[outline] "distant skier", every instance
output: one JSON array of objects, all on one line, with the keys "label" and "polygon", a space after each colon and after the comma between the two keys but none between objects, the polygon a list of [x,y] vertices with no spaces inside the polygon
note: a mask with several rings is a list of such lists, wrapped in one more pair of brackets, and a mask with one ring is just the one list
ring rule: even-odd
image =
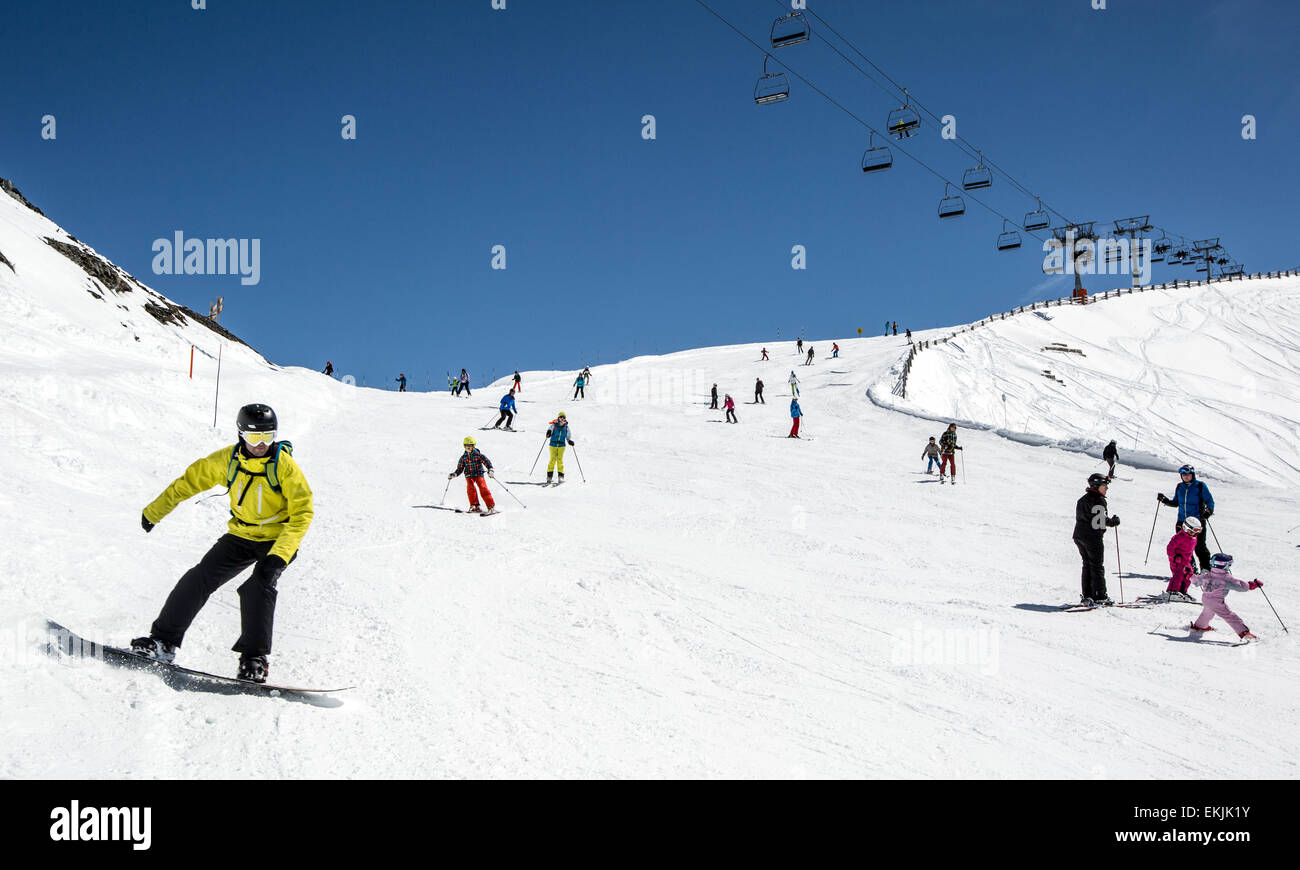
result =
[{"label": "distant skier", "polygon": [[788,381],[791,388],[792,397],[799,397],[799,380],[792,369]]},{"label": "distant skier", "polygon": [[764,386],[763,381],[761,379],[756,379],[755,392],[755,399],[754,403],[757,404],[761,403],[765,404],[765,400],[763,396],[763,392]]},{"label": "distant skier", "polygon": [[800,421],[802,416],[802,412],[797,399],[792,399],[790,409],[791,416],[793,421],[791,431],[788,437],[793,438],[799,438]]},{"label": "distant skier", "polygon": [[940,470],[940,483],[944,483],[945,477],[944,472],[946,468],[950,467],[951,483],[955,485],[957,481],[957,473],[955,461],[955,451],[964,449],[957,445],[956,423],[951,423],[948,428],[940,437],[939,444],[941,457]]},{"label": "distant skier", "polygon": [[912,340],[912,336],[910,328],[906,330],[906,337],[909,342],[909,344]]},{"label": "distant skier", "polygon": [[1196,545],[1202,529],[1201,521],[1195,517],[1188,517],[1169,541],[1166,550],[1169,561],[1171,577],[1162,599],[1167,600],[1194,602],[1193,598],[1187,594],[1194,572],[1194,557]]},{"label": "distant skier", "polygon": [[574,384],[575,388],[573,399],[584,398],[585,400],[585,390],[586,378],[580,373],[575,380]]},{"label": "distant skier", "polygon": [[327,361],[327,363],[323,371],[327,376],[332,376],[334,369],[331,361]]},{"label": "distant skier", "polygon": [[455,470],[447,476],[449,480],[464,472],[466,479],[467,491],[471,512],[480,512],[479,499],[480,493],[487,508],[486,513],[495,513],[495,502],[486,484],[484,475],[494,477],[493,466],[489,459],[477,449],[475,439],[468,435],[463,442],[464,451],[460,457]]},{"label": "distant skier", "polygon": [[[1194,466],[1184,465],[1179,470],[1181,481],[1176,488],[1173,499],[1168,498],[1161,493],[1157,493],[1157,499],[1161,504],[1179,507],[1175,530],[1181,527],[1184,521],[1190,516],[1198,517],[1204,524],[1214,512],[1214,504],[1213,497],[1204,483],[1196,479]],[[1197,540],[1196,553],[1202,572],[1210,569],[1210,556],[1203,529]]]},{"label": "distant skier", "polygon": [[725,397],[724,406],[726,413],[726,422],[731,423],[738,423],[734,410],[735,404],[731,396],[728,393]]},{"label": "distant skier", "polygon": [[1115,473],[1115,467],[1118,461],[1117,442],[1112,439],[1103,451],[1103,459],[1109,463],[1108,477],[1113,480]]},{"label": "distant skier", "polygon": [[803,355],[803,345],[804,343],[802,338],[797,339],[797,355]]},{"label": "distant skier", "polygon": [[1227,605],[1225,599],[1230,589],[1252,590],[1262,587],[1262,583],[1257,580],[1245,582],[1233,576],[1230,571],[1233,561],[1233,556],[1219,553],[1213,556],[1211,570],[1197,575],[1193,581],[1205,591],[1202,597],[1203,608],[1197,619],[1192,622],[1190,629],[1201,632],[1213,630],[1210,623],[1216,614],[1224,619],[1243,641],[1258,639]]},{"label": "distant skier", "polygon": [[812,365],[815,352],[815,348],[810,346],[808,351],[806,360],[805,365]]},{"label": "distant skier", "polygon": [[890,333],[890,321],[887,320],[885,323],[884,334],[885,337],[888,337]]},{"label": "distant skier", "polygon": [[404,373],[399,373],[399,377],[395,379],[399,384],[399,392],[405,392],[407,379]]},{"label": "distant skier", "polygon": [[549,459],[547,470],[546,483],[551,483],[553,470],[558,470],[557,485],[564,483],[564,467],[563,458],[566,447],[574,445],[565,412],[561,411],[549,425],[546,435],[549,439]]},{"label": "distant skier", "polygon": [[516,370],[513,376],[513,381],[512,392],[522,392],[522,386],[520,373]]},{"label": "distant skier", "polygon": [[928,443],[923,451],[922,458],[928,458],[926,473],[933,474],[933,468],[935,464],[939,464],[941,472],[943,467],[939,447],[934,436],[931,436]]},{"label": "distant skier", "polygon": [[264,404],[243,405],[237,416],[238,441],[194,462],[142,511],[141,526],[148,533],[180,503],[208,489],[225,485],[231,502],[228,532],[220,537],[197,565],[184,574],[170,593],[148,636],[132,639],[131,650],[159,661],[172,662],[191,624],[212,593],[251,565],[252,575],[239,587],[241,634],[232,649],[240,654],[238,678],[265,683],[269,667],[278,578],[295,557],[314,516],[312,490],[292,455],[292,444],[276,440],[278,420],[274,411]]},{"label": "distant skier", "polygon": [[719,409],[719,397],[717,384],[713,383],[711,390],[711,400],[710,409]]},{"label": "distant skier", "polygon": [[1076,504],[1076,522],[1073,537],[1082,559],[1081,589],[1081,603],[1090,606],[1109,606],[1114,603],[1107,594],[1104,564],[1104,537],[1107,529],[1120,525],[1119,516],[1109,517],[1107,512],[1106,491],[1108,482],[1104,475],[1095,472],[1088,479],[1088,488]]},{"label": "distant skier", "polygon": [[765,347],[761,351],[761,361],[768,361],[769,357]]},{"label": "distant skier", "polygon": [[581,374],[585,382],[589,384],[592,379],[592,375],[589,367],[584,367],[584,368]]},{"label": "distant skier", "polygon": [[838,358],[839,352],[839,348],[838,343],[833,343],[832,350],[832,358]]},{"label": "distant skier", "polygon": [[897,323],[895,320],[892,324],[892,332],[895,337],[897,334]]},{"label": "distant skier", "polygon": [[504,421],[506,431],[513,431],[512,424],[516,411],[516,407],[513,390],[502,398],[499,405],[500,415],[493,428],[499,428]]},{"label": "distant skier", "polygon": [[459,393],[459,380],[453,376],[447,375],[449,390],[453,396],[458,395]]},{"label": "distant skier", "polygon": [[472,395],[470,388],[470,380],[466,370],[462,369],[459,380],[459,388],[458,393],[463,392],[467,397]]}]

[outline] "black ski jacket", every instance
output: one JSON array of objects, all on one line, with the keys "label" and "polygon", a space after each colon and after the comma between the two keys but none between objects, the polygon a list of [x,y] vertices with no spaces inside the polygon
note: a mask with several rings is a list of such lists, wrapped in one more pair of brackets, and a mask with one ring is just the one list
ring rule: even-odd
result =
[{"label": "black ski jacket", "polygon": [[1098,542],[1104,537],[1106,529],[1118,524],[1118,519],[1108,516],[1106,499],[1099,491],[1089,488],[1076,504],[1076,523],[1073,534],[1074,541]]},{"label": "black ski jacket", "polygon": [[1109,462],[1118,460],[1118,453],[1115,446],[1108,444],[1106,448],[1103,451],[1103,459]]}]

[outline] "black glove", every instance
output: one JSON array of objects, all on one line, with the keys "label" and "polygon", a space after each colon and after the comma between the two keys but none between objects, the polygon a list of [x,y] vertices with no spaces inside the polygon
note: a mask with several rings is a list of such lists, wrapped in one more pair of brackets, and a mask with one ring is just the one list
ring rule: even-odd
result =
[{"label": "black glove", "polygon": [[1170,505],[1173,503],[1161,493],[1157,493],[1157,501],[1165,505]]},{"label": "black glove", "polygon": [[572,440],[568,440],[568,446],[574,446],[574,441]]},{"label": "black glove", "polygon": [[1213,515],[1213,510],[1206,506],[1202,506],[1200,513],[1201,518],[1204,520],[1209,518]]},{"label": "black glove", "polygon": [[258,569],[269,585],[274,586],[280,576],[287,566],[285,560],[276,555],[268,555],[259,564]]},{"label": "black glove", "polygon": [[955,449],[958,450],[963,450],[964,448],[960,446],[955,446]]},{"label": "black glove", "polygon": [[143,529],[146,533],[151,532],[155,525],[154,523],[150,522],[142,512],[141,519],[141,524]]},{"label": "black glove", "polygon": [[1109,518],[1107,522],[1107,527],[1114,527],[1120,525],[1120,519],[1118,515]]},{"label": "black glove", "polygon": [[448,480],[452,479],[456,476],[455,472],[448,474]]}]

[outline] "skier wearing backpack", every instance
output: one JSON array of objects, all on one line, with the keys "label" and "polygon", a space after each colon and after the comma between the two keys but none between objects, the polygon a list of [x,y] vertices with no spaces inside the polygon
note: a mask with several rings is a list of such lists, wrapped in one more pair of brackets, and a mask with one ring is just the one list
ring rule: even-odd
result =
[{"label": "skier wearing backpack", "polygon": [[504,420],[506,431],[514,431],[512,427],[513,419],[516,412],[516,405],[513,390],[502,398],[499,405],[500,415],[493,428],[499,428]]},{"label": "skier wearing backpack", "polygon": [[725,397],[724,406],[726,413],[726,422],[731,423],[737,423],[735,412],[735,403],[731,396],[728,393]]},{"label": "skier wearing backpack", "polygon": [[486,484],[485,476],[494,477],[493,466],[489,459],[477,449],[475,439],[468,435],[463,442],[463,451],[455,470],[447,476],[449,481],[461,473],[465,473],[470,512],[480,513],[479,497],[480,493],[486,505],[486,513],[496,513],[494,500]]},{"label": "skier wearing backpack", "polygon": [[1230,571],[1233,561],[1233,556],[1220,553],[1213,555],[1211,570],[1197,575],[1193,581],[1205,591],[1202,597],[1203,608],[1197,619],[1191,623],[1190,628],[1198,633],[1214,630],[1210,624],[1215,615],[1222,617],[1238,635],[1240,639],[1247,641],[1257,639],[1240,618],[1227,605],[1225,599],[1230,589],[1252,590],[1262,587],[1262,583],[1257,580],[1245,582],[1233,576]]},{"label": "skier wearing backpack", "polygon": [[313,518],[313,494],[303,473],[293,457],[291,443],[276,440],[278,420],[274,411],[263,403],[242,406],[237,416],[238,441],[194,462],[142,511],[141,526],[147,534],[181,502],[215,486],[225,485],[231,502],[228,529],[205,554],[201,561],[182,576],[167,598],[148,635],[131,640],[132,651],[161,662],[172,662],[194,618],[216,590],[251,565],[253,574],[238,587],[242,632],[232,649],[240,654],[237,678],[262,683],[268,676],[278,578],[295,557]]},{"label": "skier wearing backpack", "polygon": [[1118,461],[1117,442],[1112,439],[1103,451],[1103,460],[1109,463],[1109,468],[1107,476],[1113,480],[1115,473],[1115,467]]},{"label": "skier wearing backpack", "polygon": [[[1199,518],[1204,524],[1214,512],[1214,504],[1213,497],[1204,483],[1196,479],[1194,466],[1184,465],[1179,470],[1181,481],[1176,488],[1173,499],[1168,498],[1161,493],[1157,493],[1157,499],[1161,504],[1178,507],[1178,515],[1175,530],[1181,528],[1184,522],[1189,516]],[[1197,539],[1196,554],[1202,572],[1210,570],[1210,556],[1203,529]]]},{"label": "skier wearing backpack", "polygon": [[940,483],[944,483],[945,477],[944,471],[946,467],[951,467],[951,484],[956,485],[957,472],[955,462],[955,451],[964,449],[957,445],[956,423],[951,423],[948,428],[940,437],[939,446],[941,456],[940,469]]},{"label": "skier wearing backpack", "polygon": [[1192,602],[1196,601],[1188,593],[1194,571],[1194,553],[1202,527],[1200,520],[1195,517],[1188,517],[1167,544],[1166,550],[1170,565],[1171,577],[1165,593],[1159,598],[1166,600]]},{"label": "skier wearing backpack", "polygon": [[1076,504],[1076,523],[1073,534],[1073,539],[1082,558],[1081,603],[1090,606],[1109,606],[1114,603],[1107,595],[1104,564],[1104,537],[1107,529],[1121,524],[1118,516],[1111,517],[1107,515],[1106,493],[1108,482],[1104,475],[1095,472],[1088,479],[1088,488]]},{"label": "skier wearing backpack", "polygon": [[569,426],[565,412],[561,411],[557,416],[548,426],[546,436],[549,440],[549,459],[546,475],[546,483],[551,483],[553,470],[558,470],[558,477],[556,486],[564,482],[564,467],[563,458],[566,446],[573,446],[574,442],[571,437]]}]

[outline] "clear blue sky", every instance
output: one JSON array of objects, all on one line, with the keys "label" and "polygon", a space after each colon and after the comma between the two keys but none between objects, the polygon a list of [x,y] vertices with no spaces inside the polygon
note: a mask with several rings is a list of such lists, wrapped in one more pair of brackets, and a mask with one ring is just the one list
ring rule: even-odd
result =
[{"label": "clear blue sky", "polygon": [[[404,371],[419,390],[465,365],[479,379],[520,369],[577,368],[641,353],[806,335],[819,340],[878,332],[887,318],[914,329],[954,324],[1069,291],[1071,278],[1044,278],[1038,243],[1004,254],[993,249],[1002,222],[970,201],[965,217],[941,223],[935,213],[944,185],[896,152],[894,169],[865,177],[858,168],[868,133],[793,76],[790,100],[763,107],[751,101],[764,56],[693,0],[594,2],[509,0],[504,12],[484,0],[386,2],[210,0],[204,12],[184,0],[50,2],[8,5],[0,67],[0,172],[68,230],[162,292],[199,311],[224,294],[223,323],[277,363],[322,367],[378,384]],[[1188,237],[1218,236],[1249,271],[1295,267],[1300,89],[1293,39],[1300,30],[1300,4],[1256,1],[1112,0],[1099,12],[1086,0],[820,1],[810,6],[935,113],[956,115],[959,133],[1069,218],[1105,222],[1140,213]],[[154,276],[152,242],[180,231],[191,237],[261,238],[261,285],[246,288],[233,276]],[[816,40],[773,53],[878,128],[895,101]],[[782,10],[777,0],[708,0],[712,7],[761,43]],[[904,145],[955,181],[972,162],[930,127]],[[1034,206],[999,176],[984,199],[1015,219]],[[1156,266],[1156,280],[1196,277],[1192,269]],[[806,245],[808,269],[791,270],[791,246]],[[341,116],[357,116],[357,140],[341,139]],[[1257,116],[1258,139],[1242,140],[1242,115]],[[508,269],[491,270],[491,248],[506,245]],[[644,114],[657,117],[657,140],[640,138]],[[56,116],[57,140],[41,139],[41,118]],[[1097,289],[1126,283],[1109,275],[1086,282]]]}]

